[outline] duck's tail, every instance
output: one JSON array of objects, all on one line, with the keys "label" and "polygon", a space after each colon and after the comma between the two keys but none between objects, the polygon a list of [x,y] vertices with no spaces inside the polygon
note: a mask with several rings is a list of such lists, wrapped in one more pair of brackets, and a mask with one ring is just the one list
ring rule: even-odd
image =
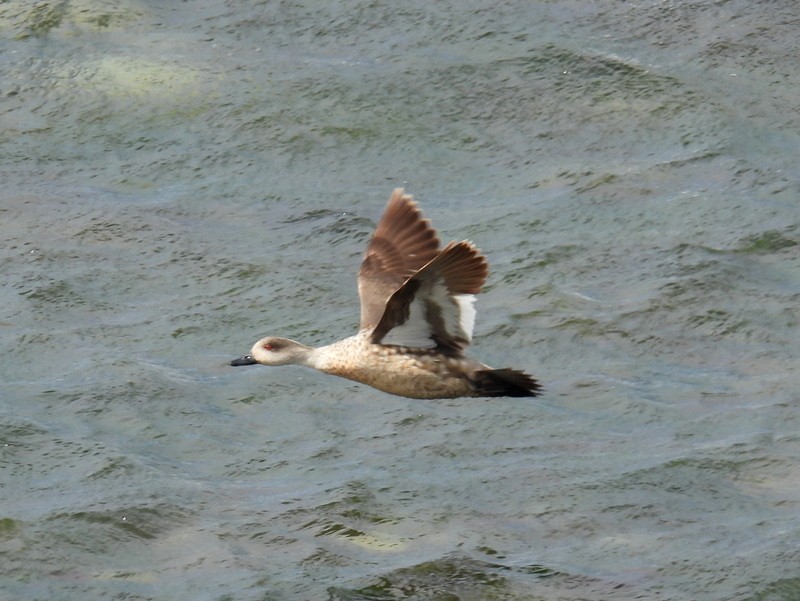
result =
[{"label": "duck's tail", "polygon": [[542,394],[542,388],[538,381],[522,371],[508,368],[501,369],[490,369],[475,371],[473,381],[476,391],[480,396],[501,397],[534,397]]}]

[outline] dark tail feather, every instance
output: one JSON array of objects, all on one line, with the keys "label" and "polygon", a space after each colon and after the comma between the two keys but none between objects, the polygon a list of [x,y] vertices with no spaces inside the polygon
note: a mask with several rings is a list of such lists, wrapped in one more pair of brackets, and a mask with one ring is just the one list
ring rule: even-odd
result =
[{"label": "dark tail feather", "polygon": [[535,397],[542,393],[542,388],[538,381],[522,371],[508,368],[501,369],[483,370],[475,372],[473,383],[477,392],[484,396],[499,397]]}]

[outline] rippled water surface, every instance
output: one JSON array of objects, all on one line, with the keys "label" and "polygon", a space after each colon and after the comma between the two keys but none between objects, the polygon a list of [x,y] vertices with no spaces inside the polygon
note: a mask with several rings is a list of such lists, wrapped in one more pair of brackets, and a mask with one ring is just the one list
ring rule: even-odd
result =
[{"label": "rippled water surface", "polygon": [[[797,55],[800,9],[794,0],[469,2],[437,3],[72,0],[64,2],[0,2],[0,595],[3,599],[428,600],[652,599],[787,600],[800,597],[800,309],[800,71]],[[350,335],[359,321],[355,277],[363,248],[393,187],[413,192],[445,240],[470,238],[487,254],[493,270],[481,299],[472,355],[488,363],[531,370],[547,387],[541,399],[412,401],[297,367],[233,369],[225,364],[266,333],[319,345]]]}]

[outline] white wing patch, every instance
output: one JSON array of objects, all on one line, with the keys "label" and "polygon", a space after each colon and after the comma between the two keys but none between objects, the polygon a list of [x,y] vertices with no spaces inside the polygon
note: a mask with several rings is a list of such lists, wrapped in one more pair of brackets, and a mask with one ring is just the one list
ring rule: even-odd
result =
[{"label": "white wing patch", "polygon": [[381,344],[420,348],[433,348],[437,345],[433,338],[435,324],[428,322],[428,315],[439,315],[445,331],[449,337],[469,342],[472,338],[476,314],[476,310],[474,306],[475,296],[471,294],[451,295],[442,280],[424,283],[417,292],[409,307],[409,317],[405,322],[392,328],[381,340]]},{"label": "white wing patch", "polygon": [[432,328],[425,318],[426,309],[424,301],[418,293],[409,306],[409,317],[404,323],[394,327],[385,334],[380,342],[382,344],[408,347],[413,348],[433,348],[437,345],[431,336]]},{"label": "white wing patch", "polygon": [[[467,340],[469,343],[472,339],[475,321],[477,312],[475,306],[476,296],[472,294],[460,294],[452,297],[458,305],[459,311],[458,325],[460,326],[461,332],[460,336]],[[451,332],[450,324],[446,322],[447,331]]]}]

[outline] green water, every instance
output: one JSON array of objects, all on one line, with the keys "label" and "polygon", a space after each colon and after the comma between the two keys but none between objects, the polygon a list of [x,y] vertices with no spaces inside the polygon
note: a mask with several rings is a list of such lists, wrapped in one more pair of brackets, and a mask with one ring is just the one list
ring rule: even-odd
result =
[{"label": "green water", "polygon": [[[0,475],[0,595],[3,599],[420,600],[648,599],[787,600],[800,596],[798,306],[800,279],[797,9],[793,2],[654,2],[578,1],[438,4],[200,2],[7,2],[0,4]],[[284,335],[315,345],[353,334],[359,320],[355,276],[366,241],[393,187],[413,192],[445,240],[471,238],[486,254],[493,269],[482,297],[471,355],[490,364],[528,370],[542,380],[547,392],[541,399],[415,401],[294,367],[234,369],[226,365],[264,334]]]}]

